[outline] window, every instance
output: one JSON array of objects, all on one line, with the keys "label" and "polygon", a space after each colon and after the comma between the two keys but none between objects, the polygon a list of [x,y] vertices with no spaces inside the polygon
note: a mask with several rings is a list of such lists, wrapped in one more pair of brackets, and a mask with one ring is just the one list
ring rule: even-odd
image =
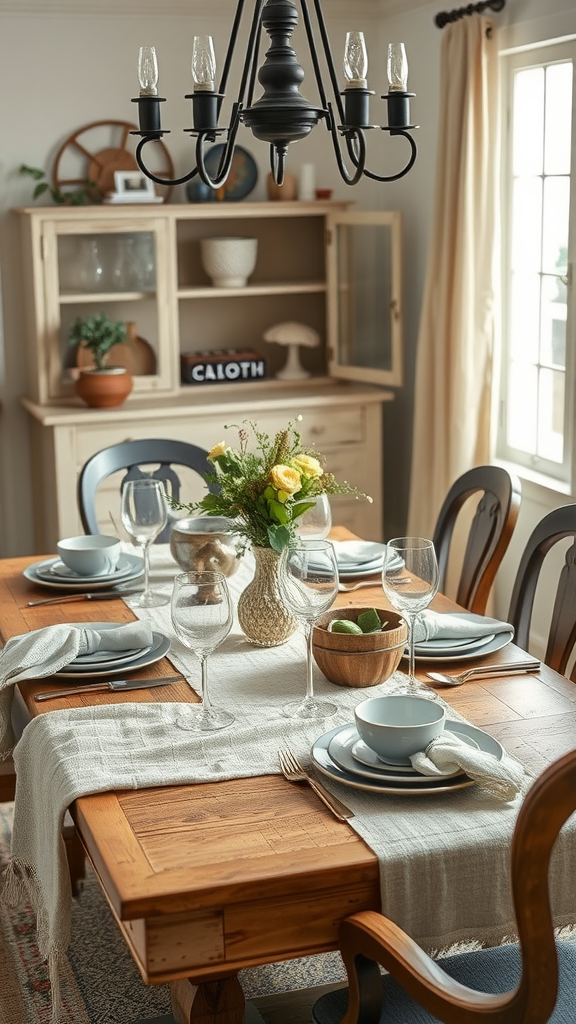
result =
[{"label": "window", "polygon": [[576,174],[571,174],[571,153],[576,143],[574,89],[576,44],[572,41],[503,57],[503,77],[506,111],[503,145],[503,214],[502,309],[503,313],[501,395],[498,444],[498,454],[503,458],[562,481],[571,482],[572,472],[574,421],[574,316],[570,309],[571,247],[574,243],[570,225],[576,215]]}]

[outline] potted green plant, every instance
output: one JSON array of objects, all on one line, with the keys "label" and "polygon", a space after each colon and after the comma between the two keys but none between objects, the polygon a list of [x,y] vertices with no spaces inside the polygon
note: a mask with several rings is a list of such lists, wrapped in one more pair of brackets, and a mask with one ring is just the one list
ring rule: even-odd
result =
[{"label": "potted green plant", "polygon": [[124,322],[111,320],[106,313],[101,312],[85,318],[79,317],[74,321],[69,334],[70,343],[90,350],[94,361],[94,367],[82,369],[76,383],[76,392],[88,405],[96,407],[111,407],[120,405],[131,392],[133,384],[131,375],[125,366],[109,366],[107,362],[110,351],[117,345],[127,341],[127,330]]}]

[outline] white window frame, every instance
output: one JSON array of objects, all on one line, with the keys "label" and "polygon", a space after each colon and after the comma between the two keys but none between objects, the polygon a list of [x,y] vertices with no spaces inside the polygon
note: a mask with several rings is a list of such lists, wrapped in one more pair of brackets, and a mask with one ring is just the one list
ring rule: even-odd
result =
[{"label": "white window frame", "polygon": [[[501,315],[501,361],[496,448],[498,458],[515,466],[519,472],[548,480],[551,486],[574,491],[576,484],[576,310],[574,280],[574,265],[576,257],[576,41],[573,36],[501,53],[502,121],[502,155],[501,208],[502,212],[501,285],[502,292]],[[512,180],[511,157],[513,86],[514,73],[521,68],[538,67],[568,60],[572,60],[573,68],[570,210],[568,249],[568,275],[564,427],[564,463],[559,464],[511,447],[506,439],[508,373],[510,365],[508,339],[510,311],[510,252],[512,209]]]}]

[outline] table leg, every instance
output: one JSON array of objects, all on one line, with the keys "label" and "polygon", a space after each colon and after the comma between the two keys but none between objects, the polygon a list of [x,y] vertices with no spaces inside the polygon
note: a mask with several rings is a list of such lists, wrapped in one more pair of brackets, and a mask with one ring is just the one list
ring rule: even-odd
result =
[{"label": "table leg", "polygon": [[177,1024],[243,1024],[245,1008],[245,996],[236,974],[220,979],[212,979],[194,983],[186,979],[170,983],[172,1012]]}]

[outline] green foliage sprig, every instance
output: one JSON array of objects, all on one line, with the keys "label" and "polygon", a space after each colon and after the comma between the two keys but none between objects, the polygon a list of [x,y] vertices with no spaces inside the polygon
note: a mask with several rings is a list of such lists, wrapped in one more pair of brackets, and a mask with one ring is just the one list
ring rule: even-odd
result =
[{"label": "green foliage sprig", "polygon": [[33,199],[38,199],[42,194],[48,193],[56,205],[89,205],[101,197],[95,182],[87,180],[81,182],[79,188],[65,192],[53,186],[46,179],[46,173],[41,169],[31,167],[25,164],[20,164],[19,174],[27,175],[37,182],[33,192]]},{"label": "green foliage sprig", "polygon": [[92,351],[96,368],[100,370],[105,369],[107,354],[115,344],[126,342],[127,338],[127,332],[125,323],[121,321],[111,321],[107,315],[102,312],[85,318],[77,317],[71,328],[69,338],[71,344],[80,345]]},{"label": "green foliage sprig", "polygon": [[[190,512],[225,517],[231,521],[234,531],[252,545],[271,548],[279,553],[291,541],[300,517],[314,505],[314,499],[323,494],[348,494],[371,501],[369,497],[346,483],[338,483],[333,475],[323,470],[319,453],[302,445],[301,435],[294,424],[303,418],[299,417],[272,437],[258,429],[257,423],[243,420],[244,426],[228,425],[225,430],[235,426],[238,431],[239,447],[231,448],[223,441],[213,447],[207,456],[215,469],[205,475],[208,483],[217,485],[217,491],[208,493],[201,501],[187,505],[171,501],[172,507]],[[255,441],[254,450],[248,448],[251,435]]]}]

